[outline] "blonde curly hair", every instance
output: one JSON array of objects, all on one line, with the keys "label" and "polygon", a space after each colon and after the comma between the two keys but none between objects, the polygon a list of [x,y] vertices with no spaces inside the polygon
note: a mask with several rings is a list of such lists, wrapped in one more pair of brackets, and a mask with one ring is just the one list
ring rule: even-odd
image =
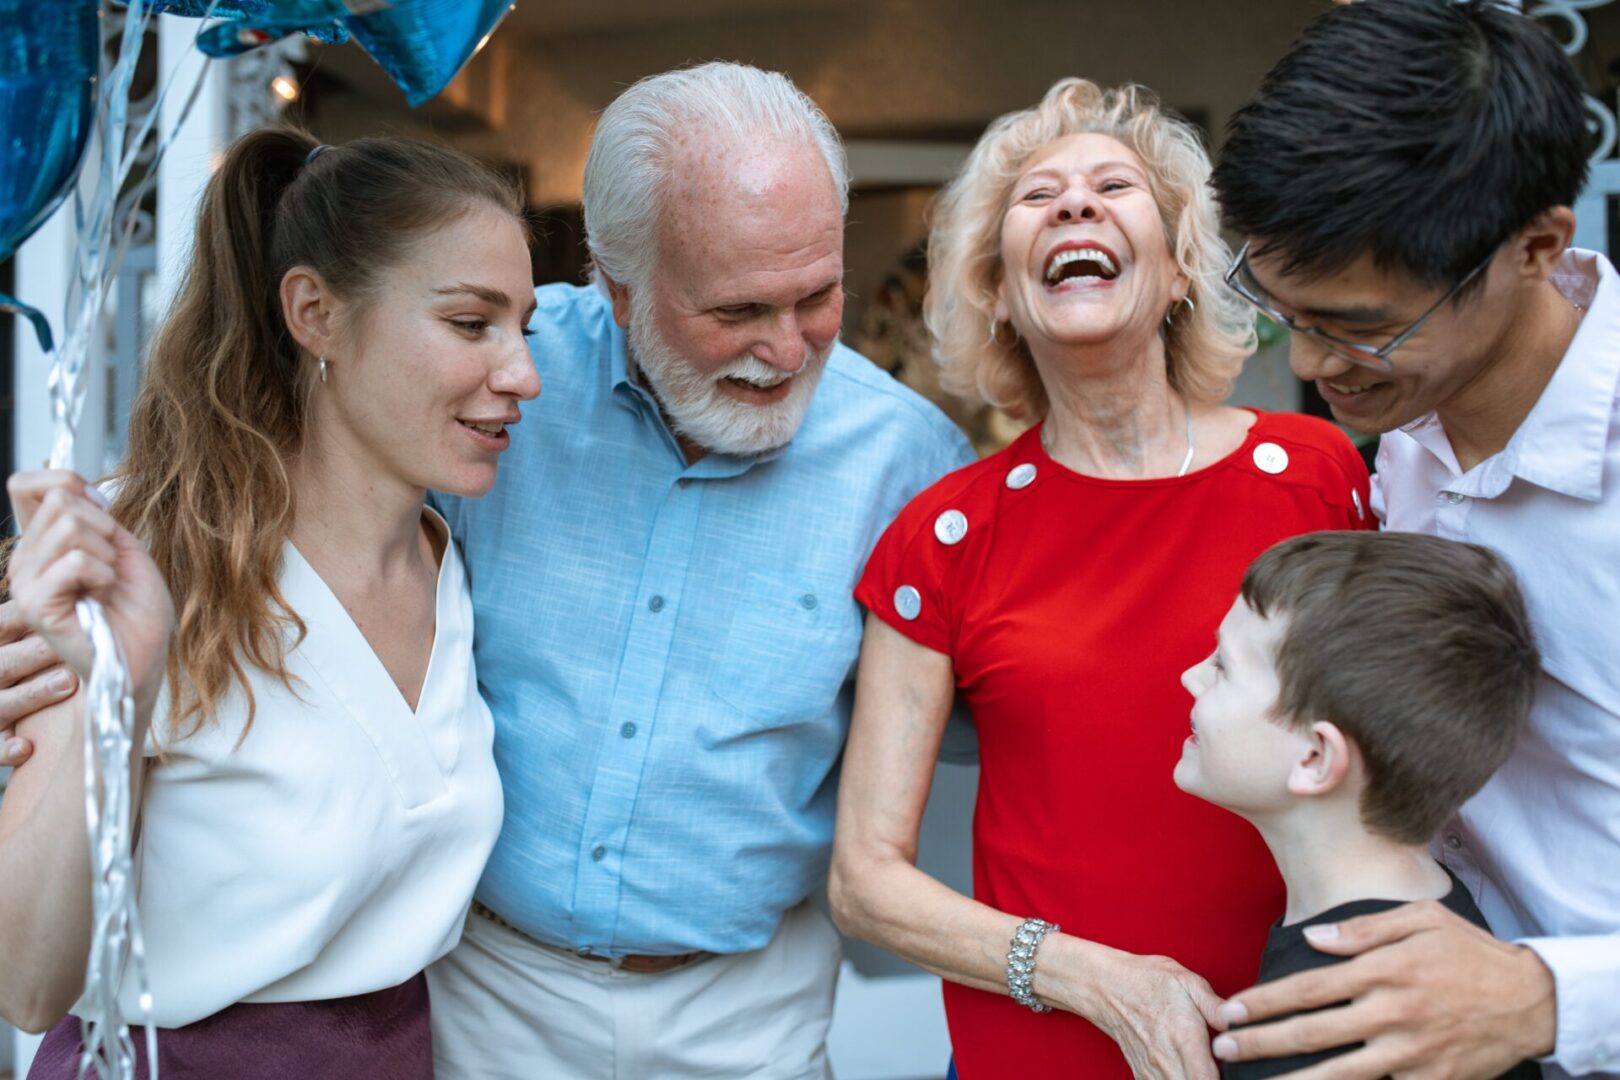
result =
[{"label": "blonde curly hair", "polygon": [[1255,348],[1254,320],[1246,306],[1222,281],[1231,253],[1219,234],[1217,206],[1208,180],[1212,168],[1197,130],[1164,110],[1153,92],[1131,83],[1108,91],[1085,79],[1067,78],[1054,84],[1037,107],[1004,115],[990,125],[954,181],[940,194],[933,208],[929,253],[929,291],[923,307],[945,389],[962,397],[983,400],[1019,418],[1038,420],[1047,413],[1048,398],[1030,354],[1021,339],[1005,345],[991,329],[1001,276],[1000,233],[1011,188],[1033,155],[1057,139],[1084,133],[1107,134],[1132,150],[1146,166],[1150,191],[1162,214],[1168,245],[1187,280],[1195,310],[1172,320],[1165,332],[1169,382],[1190,401],[1213,402],[1225,399],[1245,359]]}]

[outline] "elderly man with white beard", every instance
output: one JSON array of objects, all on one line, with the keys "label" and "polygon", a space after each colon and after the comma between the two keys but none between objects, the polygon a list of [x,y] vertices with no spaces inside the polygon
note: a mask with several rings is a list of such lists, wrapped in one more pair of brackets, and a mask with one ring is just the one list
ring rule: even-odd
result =
[{"label": "elderly man with white beard", "polygon": [[846,732],[862,620],[851,589],[881,530],[912,495],[971,457],[966,441],[938,410],[839,343],[847,180],[842,148],[826,117],[783,76],[733,64],[709,64],[646,79],[629,89],[602,115],[585,168],[584,209],[595,283],[539,288],[530,344],[546,389],[515,432],[494,493],[481,500],[439,499],[472,576],[478,677],[497,721],[496,754],[506,792],[506,822],[460,946],[430,972],[439,1078],[822,1077],[840,947],[830,923],[807,898],[823,881],[832,837],[836,767]]}]

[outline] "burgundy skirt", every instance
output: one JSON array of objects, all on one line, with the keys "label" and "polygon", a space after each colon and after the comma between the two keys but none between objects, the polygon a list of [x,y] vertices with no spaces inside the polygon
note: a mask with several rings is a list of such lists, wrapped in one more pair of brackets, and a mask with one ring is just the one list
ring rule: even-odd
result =
[{"label": "burgundy skirt", "polygon": [[[433,1080],[428,988],[425,976],[420,974],[398,987],[348,998],[314,1002],[233,1005],[210,1017],[184,1027],[157,1031],[161,1080]],[[49,1030],[28,1074],[28,1080],[74,1080],[82,1047],[80,1020],[70,1015]],[[138,1059],[137,1080],[148,1078],[143,1029],[132,1032]]]}]

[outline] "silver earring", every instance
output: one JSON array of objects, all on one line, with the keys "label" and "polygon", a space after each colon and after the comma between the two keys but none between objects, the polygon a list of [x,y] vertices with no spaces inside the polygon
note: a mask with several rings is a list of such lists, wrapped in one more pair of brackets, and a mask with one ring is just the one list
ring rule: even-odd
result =
[{"label": "silver earring", "polygon": [[988,324],[988,344],[995,347],[1010,348],[1018,344],[1019,336],[1015,326],[1014,328],[1009,320],[1007,324],[1013,331],[1013,340],[1009,343],[1003,343],[1000,338],[999,333],[1000,322],[992,317]]},{"label": "silver earring", "polygon": [[[1178,308],[1173,304],[1167,311],[1162,322],[1166,328],[1172,327],[1175,315],[1177,314]],[[1181,303],[1189,315],[1196,311],[1196,305],[1189,296],[1182,298]]]},{"label": "silver earring", "polygon": [[319,358],[318,363],[318,373],[320,381],[324,384],[328,382],[328,362],[324,356]]}]

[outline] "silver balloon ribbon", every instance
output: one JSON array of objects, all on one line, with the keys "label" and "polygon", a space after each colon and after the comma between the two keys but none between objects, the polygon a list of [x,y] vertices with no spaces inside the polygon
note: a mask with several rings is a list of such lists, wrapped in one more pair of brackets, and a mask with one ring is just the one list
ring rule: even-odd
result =
[{"label": "silver balloon ribbon", "polygon": [[135,1080],[137,1057],[119,997],[127,966],[139,992],[137,1006],[144,1028],[149,1077],[158,1078],[156,1028],[151,1016],[153,1002],[146,978],[145,952],[137,905],[137,891],[131,847],[134,707],[127,665],[100,603],[85,599],[77,605],[77,614],[95,655],[85,695],[84,774],[92,872],[92,934],[84,997],[81,1001],[83,1050],[77,1074],[82,1079],[93,1074],[103,1080]]},{"label": "silver balloon ribbon", "polygon": [[[77,1071],[81,1080],[93,1073],[101,1080],[135,1080],[137,1056],[119,999],[127,962],[140,990],[150,1076],[156,1077],[156,1030],[150,1019],[151,998],[146,986],[145,956],[138,915],[132,851],[131,769],[133,710],[129,670],[100,603],[89,599],[78,602],[77,615],[93,649],[92,667],[84,695],[83,739],[86,810],[92,881],[92,930],[84,993],[81,1001],[83,1050]],[[117,64],[104,80],[96,111],[100,167],[87,220],[83,186],[75,189],[76,272],[69,291],[63,341],[53,356],[49,377],[55,423],[51,467],[72,468],[75,431],[84,400],[86,360],[105,293],[104,273],[112,213],[123,161],[128,92],[146,20],[131,7]]]},{"label": "silver balloon ribbon", "polygon": [[[143,1026],[148,1080],[158,1080],[157,1036],[139,916],[133,855],[132,768],[138,765],[131,680],[127,662],[100,603],[86,598],[75,609],[93,650],[92,668],[84,693],[84,776],[92,881],[92,931],[84,994],[81,1000],[83,1050],[78,1067],[79,1079],[136,1080],[137,1058],[121,993],[127,980],[135,991],[136,1022]],[[159,139],[144,179],[121,201],[123,188],[160,115],[161,104],[175,80],[164,79],[157,103],[132,136],[129,130],[129,91],[145,35],[153,16],[145,0],[129,0],[115,64],[103,74],[96,112],[95,174],[88,161],[74,194],[75,262],[66,302],[62,342],[52,356],[48,382],[52,397],[54,432],[51,467],[72,469],[75,434],[85,398],[86,376],[101,311],[129,243],[133,222],[118,220],[118,207],[136,205],[144,188],[155,181],[158,163],[175,132]],[[175,125],[178,131],[198,96],[203,78],[199,73]]]}]

